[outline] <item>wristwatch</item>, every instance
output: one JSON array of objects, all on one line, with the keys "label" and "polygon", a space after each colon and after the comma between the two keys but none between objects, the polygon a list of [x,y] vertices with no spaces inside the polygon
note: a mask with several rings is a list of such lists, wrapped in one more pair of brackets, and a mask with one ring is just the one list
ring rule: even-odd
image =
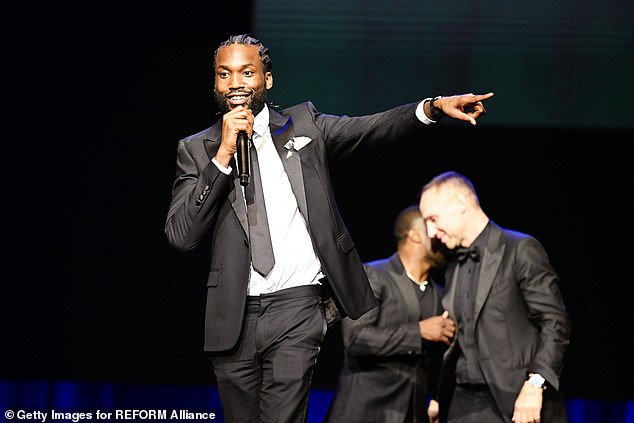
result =
[{"label": "wristwatch", "polygon": [[429,103],[430,111],[430,118],[435,121],[438,122],[442,120],[445,115],[443,111],[439,108],[434,105],[434,102],[442,98],[442,96],[437,96],[433,98],[432,98]]},{"label": "wristwatch", "polygon": [[545,389],[544,385],[545,381],[545,380],[540,374],[536,373],[531,373],[533,374],[529,374],[528,383],[532,385],[534,387],[540,389]]}]

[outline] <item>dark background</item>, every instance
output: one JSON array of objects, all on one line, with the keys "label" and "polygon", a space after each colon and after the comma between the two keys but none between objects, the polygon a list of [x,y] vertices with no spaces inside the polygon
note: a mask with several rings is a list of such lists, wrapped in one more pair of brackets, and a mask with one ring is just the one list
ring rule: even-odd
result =
[{"label": "dark background", "polygon": [[[254,22],[263,13],[261,5],[197,2],[179,4],[95,2],[37,3],[4,6],[2,21],[2,120],[4,155],[2,264],[0,304],[0,379],[56,379],[164,383],[214,383],[202,349],[204,292],[208,261],[205,247],[184,255],[168,246],[163,230],[175,168],[177,140],[210,126],[214,119],[212,53],[218,43],[234,33],[253,32],[267,43],[268,26]],[[269,98],[285,107],[301,100],[312,100],[323,112],[352,114],[369,113],[428,96],[466,91],[496,91],[477,127],[453,123],[421,133],[420,139],[333,163],[332,174],[342,212],[364,261],[384,257],[394,252],[391,224],[402,207],[416,203],[419,187],[433,175],[452,168],[472,178],[484,209],[497,224],[532,234],[543,243],[561,279],[561,288],[573,322],[572,341],[567,355],[562,387],[570,398],[634,399],[632,352],[632,301],[634,290],[631,280],[634,162],[633,135],[631,95],[632,45],[621,47],[608,72],[597,64],[600,78],[613,84],[625,80],[623,90],[585,92],[583,86],[568,86],[569,96],[549,95],[554,88],[538,75],[524,78],[516,91],[502,50],[497,50],[499,67],[493,61],[484,68],[496,71],[484,79],[450,81],[453,75],[483,72],[482,66],[463,59],[459,69],[451,65],[447,80],[437,77],[446,61],[412,74],[384,56],[376,67],[386,84],[370,82],[365,70],[340,65],[336,50],[315,47],[313,40],[305,40],[312,59],[295,56],[294,72],[276,62],[277,46],[284,39],[301,42],[294,31],[285,38],[272,38],[275,84]],[[329,334],[313,381],[316,387],[334,387],[340,363],[341,352],[337,326]],[[408,50],[399,45],[417,63],[433,62],[433,49],[418,57],[416,43]],[[282,72],[293,73],[292,91],[300,100],[287,94]],[[583,120],[559,111],[589,109]],[[563,71],[562,81],[572,74],[568,66],[550,69],[547,74]],[[461,57],[460,50],[437,48],[438,54]],[[423,79],[433,88],[422,91],[409,82]],[[630,4],[617,23],[632,23]],[[526,101],[525,92],[541,92]],[[391,46],[376,46],[385,54]],[[438,43],[422,34],[423,42]]]}]

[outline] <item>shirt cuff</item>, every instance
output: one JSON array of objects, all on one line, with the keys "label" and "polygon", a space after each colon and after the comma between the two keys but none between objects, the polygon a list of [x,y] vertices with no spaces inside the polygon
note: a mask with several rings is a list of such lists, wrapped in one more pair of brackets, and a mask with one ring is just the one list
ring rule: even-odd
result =
[{"label": "shirt cuff", "polygon": [[231,167],[226,167],[221,164],[214,158],[212,158],[212,161],[217,168],[223,173],[226,175],[228,175],[231,173],[232,169]]},{"label": "shirt cuff", "polygon": [[433,99],[431,98],[426,98],[418,104],[415,113],[418,119],[423,123],[427,125],[433,124],[437,123],[437,122],[428,118],[424,112],[424,103]]}]

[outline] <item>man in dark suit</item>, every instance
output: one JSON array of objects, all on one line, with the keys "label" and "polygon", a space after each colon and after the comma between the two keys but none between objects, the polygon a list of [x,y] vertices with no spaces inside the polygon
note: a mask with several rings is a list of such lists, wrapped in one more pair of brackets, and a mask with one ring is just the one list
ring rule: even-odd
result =
[{"label": "man in dark suit", "polygon": [[335,396],[331,404],[326,421],[330,423],[420,423],[427,422],[425,397],[428,391],[428,386],[435,387],[442,353],[455,334],[455,324],[441,309],[442,286],[436,282],[442,277],[443,256],[441,252],[432,248],[432,244],[426,233],[419,209],[416,204],[401,211],[394,224],[394,234],[397,245],[396,253],[388,258],[367,263],[366,269],[378,306],[356,320],[345,318],[340,321],[344,347],[344,360]]},{"label": "man in dark suit", "polygon": [[484,422],[490,423],[567,422],[564,402],[559,389],[560,375],[570,335],[571,323],[560,292],[558,276],[550,264],[544,248],[534,237],[499,227],[483,212],[472,183],[464,175],[451,171],[436,176],[422,188],[420,207],[430,237],[436,237],[455,253],[455,259],[449,262],[445,278],[447,285],[442,306],[459,325],[456,338],[444,355],[437,400],[430,403],[428,413],[433,422],[467,423]]},{"label": "man in dark suit", "polygon": [[[223,116],[211,127],[178,143],[177,168],[165,229],[169,242],[179,250],[188,251],[196,247],[206,235],[210,233],[211,261],[208,277],[204,349],[210,353],[226,421],[236,423],[263,422],[302,422],[306,420],[307,402],[313,368],[326,331],[327,315],[336,308],[341,315],[357,318],[376,305],[359,256],[337,208],[328,170],[328,161],[350,154],[359,148],[404,137],[423,130],[438,117],[445,115],[473,123],[484,111],[482,101],[492,96],[469,94],[431,99],[365,117],[339,117],[319,113],[311,103],[304,103],[279,112],[266,105],[266,92],[274,86],[269,51],[258,40],[247,35],[231,36],[214,53],[215,96]],[[236,163],[242,164],[245,154],[237,155],[237,141],[245,134],[249,139],[251,160],[236,173]]]}]

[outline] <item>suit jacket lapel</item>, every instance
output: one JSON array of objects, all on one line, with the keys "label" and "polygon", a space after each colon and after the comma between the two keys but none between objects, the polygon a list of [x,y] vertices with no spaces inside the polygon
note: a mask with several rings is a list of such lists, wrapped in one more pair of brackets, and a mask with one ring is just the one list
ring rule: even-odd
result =
[{"label": "suit jacket lapel", "polygon": [[234,211],[244,231],[246,236],[248,237],[248,224],[246,206],[244,198],[243,191],[242,187],[239,182],[239,178],[235,170],[235,166],[231,166],[234,170],[233,172],[234,189],[230,192],[228,196],[228,200],[231,204]]},{"label": "suit jacket lapel", "polygon": [[391,268],[388,273],[394,281],[404,299],[408,313],[408,321],[418,321],[420,314],[420,307],[417,298],[413,293],[412,286],[413,282],[406,276],[406,272],[402,263],[395,253],[390,260],[390,266]]},{"label": "suit jacket lapel", "polygon": [[294,126],[291,118],[286,118],[270,108],[270,115],[269,119],[272,138],[283,165],[299,208],[304,217],[308,222],[308,214],[304,183],[299,153],[291,148],[286,148],[287,143],[295,136]]},{"label": "suit jacket lapel", "polygon": [[[236,215],[244,232],[245,237],[248,237],[248,225],[246,209],[242,188],[239,182],[239,178],[237,172],[237,165],[232,157],[230,164],[232,171],[234,185],[234,189],[228,194],[228,200],[232,207]],[[205,150],[210,161],[215,156],[221,141],[221,125],[222,121],[221,119],[209,129],[208,136],[203,139]]]},{"label": "suit jacket lapel", "polygon": [[486,246],[482,255],[482,260],[475,303],[475,321],[477,321],[485,301],[489,294],[494,280],[500,266],[502,257],[505,249],[505,245],[500,245],[499,237],[500,231],[494,226],[493,226]]}]

